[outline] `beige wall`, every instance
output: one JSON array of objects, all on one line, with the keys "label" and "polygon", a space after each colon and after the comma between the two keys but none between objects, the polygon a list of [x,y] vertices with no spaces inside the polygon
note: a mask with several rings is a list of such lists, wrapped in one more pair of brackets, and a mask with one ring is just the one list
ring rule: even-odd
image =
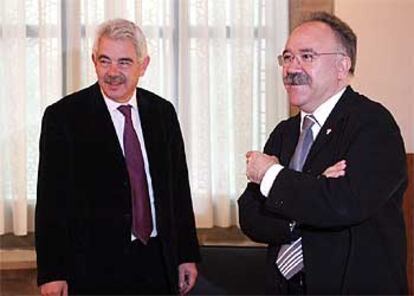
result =
[{"label": "beige wall", "polygon": [[408,153],[414,153],[414,16],[414,0],[335,0],[335,14],[348,23],[358,36],[358,53],[355,79],[351,82],[355,89],[386,106],[392,113],[400,126]]}]

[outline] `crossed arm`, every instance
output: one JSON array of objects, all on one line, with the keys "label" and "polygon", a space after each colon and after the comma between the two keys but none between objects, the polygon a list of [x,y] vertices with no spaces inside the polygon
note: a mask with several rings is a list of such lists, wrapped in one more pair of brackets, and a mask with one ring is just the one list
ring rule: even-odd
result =
[{"label": "crossed arm", "polygon": [[[246,154],[246,175],[249,181],[248,185],[238,201],[239,207],[239,218],[241,229],[248,237],[257,242],[269,244],[279,244],[284,243],[290,239],[290,234],[289,225],[283,217],[277,212],[268,209],[268,200],[260,197],[260,185],[263,178],[268,169],[273,165],[279,163],[278,158],[270,155],[255,151],[251,151]],[[346,161],[340,161],[326,169],[321,175],[327,178],[337,178],[345,175]]]},{"label": "crossed arm", "polygon": [[[268,155],[258,151],[250,151],[246,153],[246,175],[249,181],[254,182],[252,183],[260,184],[265,174],[270,167],[275,164],[279,164],[279,159],[275,156]],[[345,175],[346,164],[346,160],[342,160],[329,167],[321,174],[328,178],[337,178]]]}]

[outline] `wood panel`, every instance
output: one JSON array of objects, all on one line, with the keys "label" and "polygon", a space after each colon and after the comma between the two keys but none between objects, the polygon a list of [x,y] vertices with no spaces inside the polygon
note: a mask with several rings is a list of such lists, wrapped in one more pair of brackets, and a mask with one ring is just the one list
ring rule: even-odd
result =
[{"label": "wood panel", "polygon": [[302,18],[306,15],[311,12],[320,11],[326,11],[332,13],[334,12],[334,0],[289,0],[289,19],[290,19],[289,23],[290,31],[292,31],[300,22]]},{"label": "wood panel", "polygon": [[409,284],[409,295],[414,295],[414,154],[407,154],[407,160],[408,174],[409,182],[407,190],[404,197],[404,202],[403,206],[406,225],[407,241],[407,276]]}]

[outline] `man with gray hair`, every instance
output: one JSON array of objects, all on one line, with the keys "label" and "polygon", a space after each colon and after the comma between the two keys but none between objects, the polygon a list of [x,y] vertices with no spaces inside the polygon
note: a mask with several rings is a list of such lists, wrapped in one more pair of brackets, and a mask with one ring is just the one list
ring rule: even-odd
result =
[{"label": "man with gray hair", "polygon": [[354,91],[349,84],[355,69],[357,38],[351,28],[336,16],[323,12],[314,14],[293,30],[278,61],[282,69],[284,83],[291,104],[299,108],[299,114],[279,123],[270,136],[263,153],[258,151],[249,151],[246,155],[246,172],[249,182],[239,200],[240,224],[243,231],[254,240],[269,244],[267,291],[273,294],[362,295],[369,294],[394,295],[407,293],[405,228],[402,210],[403,195],[407,185],[407,173],[404,146],[400,131],[390,112],[381,105]]},{"label": "man with gray hair", "polygon": [[199,248],[196,233],[183,140],[175,110],[171,103],[148,91],[137,87],[139,79],[144,74],[149,62],[144,34],[134,23],[121,19],[106,21],[99,27],[94,44],[92,57],[98,80],[94,85],[67,96],[47,108],[44,113],[41,135],[35,232],[38,270],[38,282],[42,295],[93,294],[187,294],[194,285],[197,277],[196,263],[200,260]]}]

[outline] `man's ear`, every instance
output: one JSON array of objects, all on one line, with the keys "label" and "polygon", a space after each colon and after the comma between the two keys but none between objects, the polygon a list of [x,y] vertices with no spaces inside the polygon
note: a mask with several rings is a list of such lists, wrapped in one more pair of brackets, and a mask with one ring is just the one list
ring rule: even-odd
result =
[{"label": "man's ear", "polygon": [[97,63],[95,54],[93,53],[92,52],[91,58],[94,65],[96,66]]},{"label": "man's ear", "polygon": [[146,70],[148,66],[150,61],[150,57],[148,56],[146,56],[140,64],[140,76],[142,77],[145,73]]},{"label": "man's ear", "polygon": [[342,80],[347,78],[350,72],[349,73],[351,66],[351,61],[350,57],[346,56],[340,56],[340,58],[338,58],[336,65],[338,72],[338,79]]}]

